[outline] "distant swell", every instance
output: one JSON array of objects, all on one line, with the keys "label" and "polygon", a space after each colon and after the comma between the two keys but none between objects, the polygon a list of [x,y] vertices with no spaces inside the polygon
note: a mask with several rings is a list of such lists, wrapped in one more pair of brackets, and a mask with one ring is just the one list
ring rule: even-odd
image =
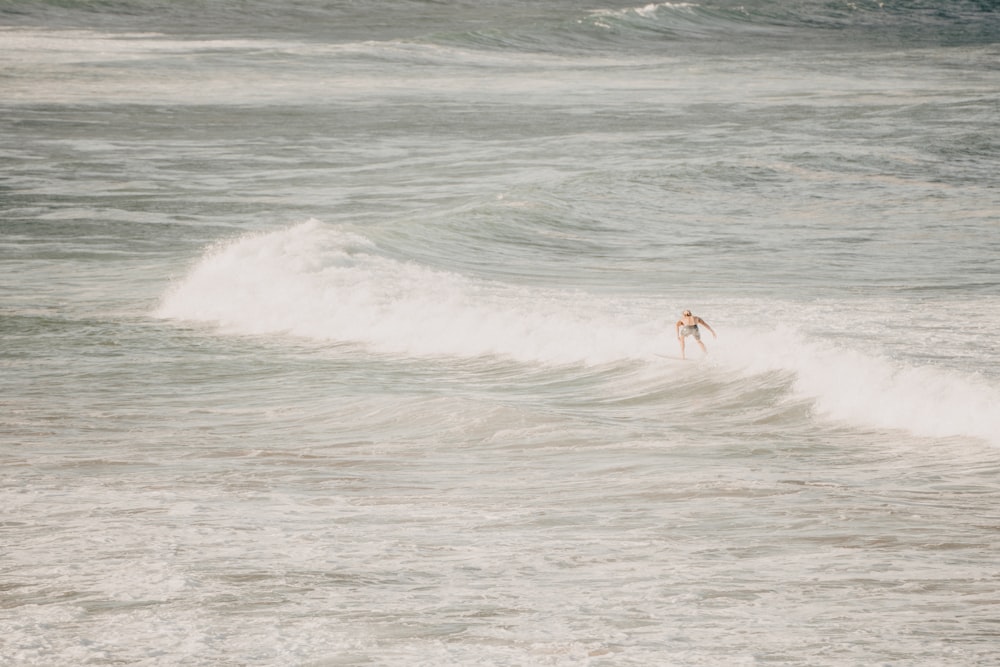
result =
[{"label": "distant swell", "polygon": [[[608,2],[606,7],[583,6],[571,0],[552,0],[512,7],[499,3],[434,3],[400,0],[354,3],[307,0],[281,4],[263,0],[234,0],[175,2],[168,0],[11,0],[0,3],[0,24],[87,28],[111,31],[149,31],[189,36],[227,34],[305,36],[320,43],[407,41],[450,45],[473,49],[552,53],[608,48],[615,50],[658,49],[674,41],[711,43],[720,48],[737,48],[720,39],[777,39],[775,43],[812,44],[824,38],[842,46],[844,38],[869,43],[917,44],[924,43],[965,44],[995,43],[1000,37],[1000,8],[994,3],[971,0],[930,0],[829,2],[825,0],[762,0],[636,3],[632,5]],[[407,20],[399,22],[385,17],[405,16]]]},{"label": "distant swell", "polygon": [[848,36],[863,42],[923,43],[991,43],[1000,39],[1000,9],[994,4],[963,0],[952,2],[913,0],[906,2],[883,2],[876,0],[831,3],[809,0],[786,2],[767,1],[749,2],[658,2],[621,9],[594,10],[586,24],[639,39],[644,35],[683,39],[699,39],[718,38],[725,35],[749,37],[778,36],[795,40],[819,38],[824,33],[836,34],[840,40]]}]

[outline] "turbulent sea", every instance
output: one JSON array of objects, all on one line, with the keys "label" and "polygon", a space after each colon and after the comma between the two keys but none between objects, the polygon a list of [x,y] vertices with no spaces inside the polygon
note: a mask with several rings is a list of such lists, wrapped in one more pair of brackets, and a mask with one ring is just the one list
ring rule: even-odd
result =
[{"label": "turbulent sea", "polygon": [[[1000,4],[991,0],[708,0],[695,2],[416,0],[0,0],[0,665],[381,666],[996,666],[1000,633]],[[685,307],[707,320],[704,355],[691,339],[683,362],[673,326]]]}]

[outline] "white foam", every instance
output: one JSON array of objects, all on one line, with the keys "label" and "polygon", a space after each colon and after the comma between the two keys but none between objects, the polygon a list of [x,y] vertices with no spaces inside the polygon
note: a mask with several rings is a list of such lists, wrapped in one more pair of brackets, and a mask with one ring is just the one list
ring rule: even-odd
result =
[{"label": "white foam", "polygon": [[965,436],[978,437],[1000,446],[1000,390],[981,377],[948,369],[913,365],[844,348],[829,342],[809,339],[792,328],[786,326],[764,332],[750,329],[727,333],[740,339],[739,348],[723,347],[716,359],[742,372],[754,373],[778,370],[792,372],[794,379],[793,388],[797,396],[813,400],[817,414],[826,418],[860,426],[904,430],[920,436],[937,437]]},{"label": "white foam", "polygon": [[148,57],[157,54],[183,54],[196,51],[226,51],[256,49],[286,49],[294,47],[295,43],[272,40],[246,39],[173,39],[164,34],[151,32],[137,33],[115,33],[78,29],[49,29],[0,27],[0,51],[9,62],[33,64],[75,63],[94,62],[125,61]]},{"label": "white foam", "polygon": [[494,355],[527,362],[595,364],[651,356],[657,341],[656,323],[645,321],[640,313],[616,313],[614,302],[601,302],[590,295],[520,288],[471,278],[381,256],[367,239],[310,221],[285,230],[244,237],[210,250],[185,278],[169,292],[155,314],[162,318],[214,322],[224,331],[237,334],[285,334],[317,340],[360,344],[375,352],[404,355],[472,357]]}]

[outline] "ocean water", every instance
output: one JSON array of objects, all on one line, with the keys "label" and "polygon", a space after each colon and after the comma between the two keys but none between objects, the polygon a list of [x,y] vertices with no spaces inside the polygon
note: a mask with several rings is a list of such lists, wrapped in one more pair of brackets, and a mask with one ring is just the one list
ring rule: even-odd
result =
[{"label": "ocean water", "polygon": [[[0,665],[33,665],[948,666],[997,665],[1000,629],[1000,4],[987,0],[708,0],[704,2],[344,0],[0,0]],[[717,331],[680,361],[673,323],[689,307]]]}]

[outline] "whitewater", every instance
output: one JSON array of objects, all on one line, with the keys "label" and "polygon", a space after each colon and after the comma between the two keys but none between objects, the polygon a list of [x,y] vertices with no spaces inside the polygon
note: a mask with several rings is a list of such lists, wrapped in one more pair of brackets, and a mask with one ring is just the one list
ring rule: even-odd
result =
[{"label": "whitewater", "polygon": [[[173,286],[153,315],[159,318],[205,322],[230,335],[285,335],[321,343],[352,344],[375,354],[409,358],[501,358],[525,364],[589,366],[633,362],[665,365],[659,359],[681,361],[669,334],[674,324],[659,311],[680,312],[680,304],[598,297],[579,292],[533,289],[464,277],[383,256],[369,239],[341,232],[313,220],[280,231],[253,235],[211,248],[180,284]],[[700,371],[727,371],[740,380],[782,371],[792,379],[792,395],[813,401],[815,412],[866,427],[894,428],[931,436],[972,436],[1000,445],[1000,392],[979,374],[898,362],[841,344],[813,340],[785,322],[790,317],[770,306],[769,315],[779,326],[733,322],[729,328],[738,345],[722,345]],[[815,328],[819,317],[840,319],[843,306],[825,303],[807,320]],[[907,315],[916,323],[936,315],[925,312]],[[660,369],[666,376],[685,371],[669,367]],[[909,339],[911,349],[920,343]]]},{"label": "whitewater", "polygon": [[[1000,197],[997,193],[1000,11],[985,2],[570,2],[215,2],[0,0],[0,583],[0,665],[830,665],[995,665],[1000,468]],[[706,355],[690,339],[682,361],[674,325],[685,308],[706,319],[719,336],[702,331]]]}]

